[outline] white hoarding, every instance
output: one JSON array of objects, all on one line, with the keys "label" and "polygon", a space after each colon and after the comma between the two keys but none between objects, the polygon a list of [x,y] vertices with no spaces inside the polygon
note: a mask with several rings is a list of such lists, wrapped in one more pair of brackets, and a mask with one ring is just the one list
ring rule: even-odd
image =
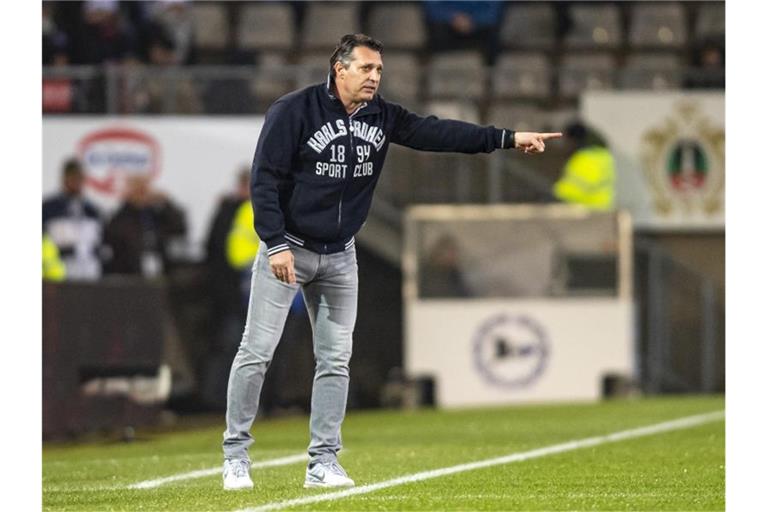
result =
[{"label": "white hoarding", "polygon": [[607,140],[616,160],[617,181],[616,198],[617,206],[630,210],[636,228],[655,230],[724,230],[725,144],[725,102],[723,93],[661,92],[590,92],[583,95],[581,101],[581,115],[586,122],[598,130]]},{"label": "white hoarding", "polygon": [[83,160],[87,176],[86,193],[109,215],[118,205],[124,178],[129,174],[143,173],[151,176],[155,188],[165,193],[186,211],[191,249],[199,249],[204,241],[217,202],[223,194],[233,189],[237,171],[243,166],[250,167],[263,120],[263,116],[235,117],[43,117],[43,196],[59,190],[62,163],[69,157],[78,156]]},{"label": "white hoarding", "polygon": [[411,302],[407,307],[407,338],[405,360],[407,374],[414,377],[429,376],[435,378],[436,404],[446,407],[510,404],[514,403],[581,400],[595,400],[601,398],[603,378],[608,375],[633,376],[632,307],[630,302],[613,298],[568,298],[536,300],[420,300]]}]

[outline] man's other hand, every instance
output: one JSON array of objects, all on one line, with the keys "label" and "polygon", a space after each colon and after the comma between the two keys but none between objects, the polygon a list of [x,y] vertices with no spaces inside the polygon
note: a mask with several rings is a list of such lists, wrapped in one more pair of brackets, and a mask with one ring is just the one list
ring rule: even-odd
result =
[{"label": "man's other hand", "polygon": [[515,148],[525,153],[542,153],[545,149],[545,141],[548,140],[562,137],[562,132],[552,133],[524,132],[516,132],[514,136],[515,138]]},{"label": "man's other hand", "polygon": [[288,284],[295,284],[296,282],[294,267],[294,257],[291,250],[285,250],[269,257],[270,268],[277,279]]}]

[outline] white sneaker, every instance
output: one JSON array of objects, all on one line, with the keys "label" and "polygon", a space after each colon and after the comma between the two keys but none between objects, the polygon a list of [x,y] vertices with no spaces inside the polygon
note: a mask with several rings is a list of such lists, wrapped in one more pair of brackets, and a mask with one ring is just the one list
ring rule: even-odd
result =
[{"label": "white sneaker", "polygon": [[307,467],[304,488],[322,488],[345,487],[351,487],[355,485],[354,481],[350,479],[344,469],[335,461],[331,462],[318,462]]},{"label": "white sneaker", "polygon": [[249,475],[250,465],[249,461],[245,460],[231,460],[227,459],[224,463],[223,472],[223,484],[224,490],[252,489],[254,485]]}]

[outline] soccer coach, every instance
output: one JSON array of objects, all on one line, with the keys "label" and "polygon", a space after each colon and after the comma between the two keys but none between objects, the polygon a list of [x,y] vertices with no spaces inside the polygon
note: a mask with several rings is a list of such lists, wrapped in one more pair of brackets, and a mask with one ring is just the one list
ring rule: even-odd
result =
[{"label": "soccer coach", "polygon": [[390,142],[425,151],[475,153],[514,148],[527,153],[543,153],[546,140],[562,136],[558,133],[520,132],[416,115],[376,94],[382,77],[382,43],[363,34],[344,35],[330,58],[330,72],[326,82],[284,95],[268,109],[257,145],[252,168],[251,193],[256,231],[263,243],[254,262],[247,319],[239,349],[232,366],[228,385],[223,477],[225,490],[252,488],[248,450],[253,441],[250,434],[266,372],[282,332],[294,296],[301,288],[311,322],[316,363],[311,402],[309,458],[304,487],[339,487],[355,485],[336,460],[341,446],[341,427],[346,407],[353,330],[357,311],[358,278],[354,236],[365,222]]}]

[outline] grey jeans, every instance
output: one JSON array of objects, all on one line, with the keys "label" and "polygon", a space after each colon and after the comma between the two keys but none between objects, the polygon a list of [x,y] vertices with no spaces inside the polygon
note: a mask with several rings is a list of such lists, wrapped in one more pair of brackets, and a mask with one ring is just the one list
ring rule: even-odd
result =
[{"label": "grey jeans", "polygon": [[224,433],[223,448],[225,459],[248,459],[248,448],[253,442],[250,430],[256,415],[265,374],[281,336],[291,304],[298,290],[302,291],[312,327],[315,368],[311,403],[309,456],[312,462],[334,460],[341,447],[341,425],[345,415],[349,378],[349,363],[352,352],[352,337],[357,311],[358,277],[355,245],[342,252],[324,255],[296,246],[292,246],[297,284],[291,285],[279,281],[271,272],[265,245],[262,243],[254,262],[247,319],[241,342],[230,372],[227,395],[226,429]]}]

